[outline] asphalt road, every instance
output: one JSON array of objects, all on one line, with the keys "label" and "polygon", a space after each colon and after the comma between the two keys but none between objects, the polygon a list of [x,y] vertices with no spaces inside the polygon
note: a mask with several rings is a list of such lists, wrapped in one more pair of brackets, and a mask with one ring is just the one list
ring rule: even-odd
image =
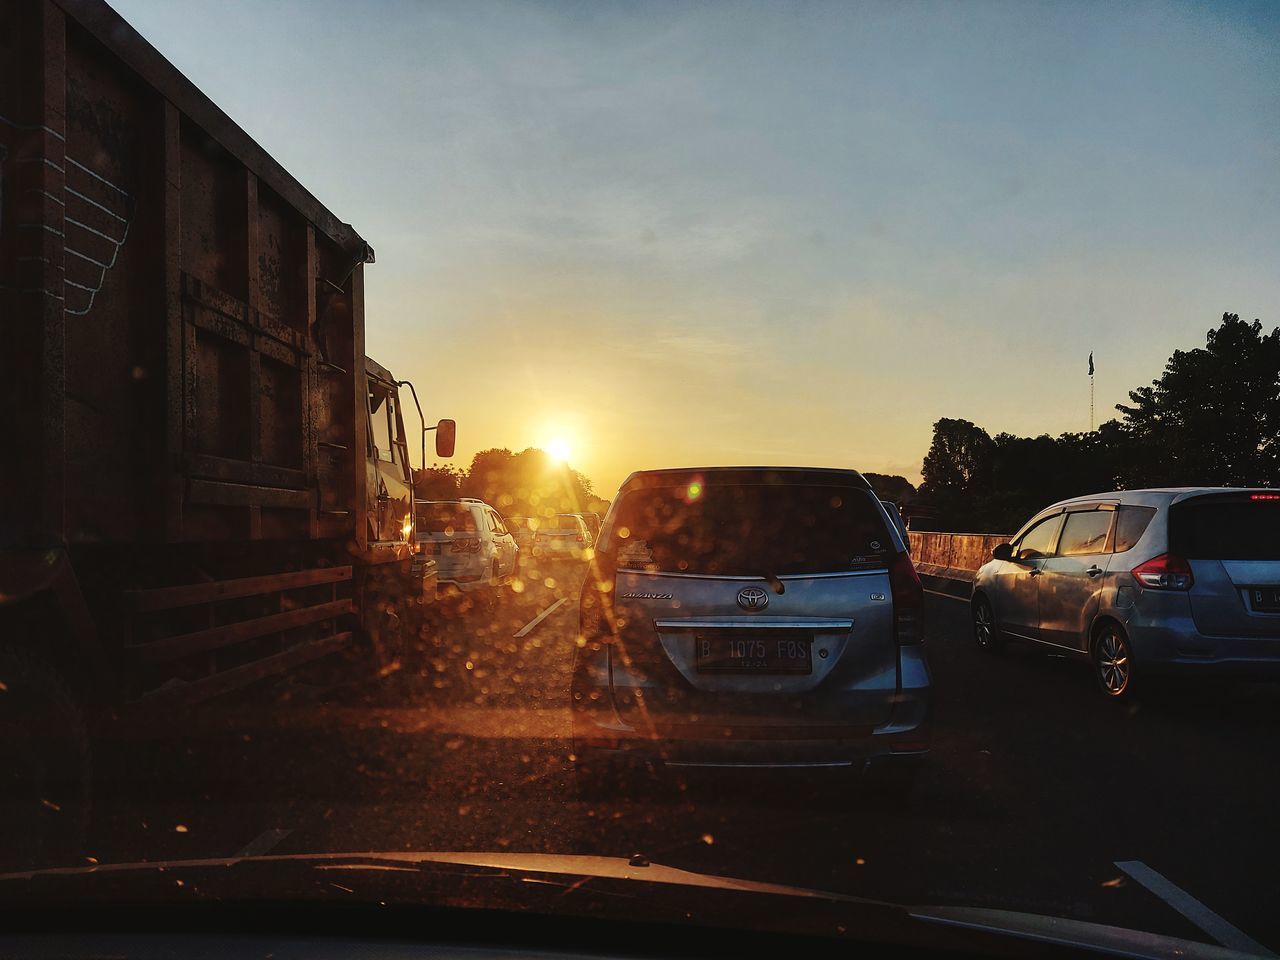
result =
[{"label": "asphalt road", "polygon": [[[935,748],[909,807],[885,811],[857,796],[808,783],[722,780],[589,804],[575,796],[569,759],[568,686],[580,569],[527,570],[523,591],[507,593],[495,610],[442,610],[439,628],[406,668],[375,684],[323,688],[293,684],[252,691],[205,709],[170,729],[142,728],[119,733],[100,757],[98,812],[90,851],[100,862],[232,855],[243,851],[498,850],[626,856],[642,851],[651,860],[692,870],[842,891],[895,901],[975,904],[1067,916],[1211,941],[1184,915],[1196,909],[1170,905],[1115,864],[1138,861],[1262,944],[1280,950],[1280,917],[1269,902],[1280,852],[1276,807],[1280,778],[1272,758],[1280,723],[1280,689],[1264,686],[1167,688],[1126,707],[1105,701],[1094,691],[1088,666],[1022,648],[997,658],[982,655],[970,640],[966,604],[937,594],[927,597],[928,648],[937,691]],[[537,626],[525,625],[564,598]]]}]

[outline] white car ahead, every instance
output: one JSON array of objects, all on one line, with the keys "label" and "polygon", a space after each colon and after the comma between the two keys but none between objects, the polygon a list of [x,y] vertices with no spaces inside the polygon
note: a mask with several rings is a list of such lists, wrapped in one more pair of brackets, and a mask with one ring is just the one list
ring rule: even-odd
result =
[{"label": "white car ahead", "polygon": [[417,501],[417,538],[424,554],[435,559],[438,567],[438,581],[442,588],[452,587],[465,592],[498,587],[510,581],[516,569],[518,552],[516,542],[498,512],[479,499],[463,498],[456,501]]}]

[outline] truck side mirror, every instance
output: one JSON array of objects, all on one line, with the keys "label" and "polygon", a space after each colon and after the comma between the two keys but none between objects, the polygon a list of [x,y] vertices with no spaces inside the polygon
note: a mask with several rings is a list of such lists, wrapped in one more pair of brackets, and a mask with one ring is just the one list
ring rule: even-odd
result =
[{"label": "truck side mirror", "polygon": [[435,445],[436,455],[441,458],[449,458],[454,455],[456,442],[456,421],[449,419],[443,419],[438,422],[435,432]]},{"label": "truck side mirror", "polygon": [[996,546],[992,551],[992,557],[997,560],[1008,561],[1012,559],[1013,555],[1011,543],[1003,543]]}]

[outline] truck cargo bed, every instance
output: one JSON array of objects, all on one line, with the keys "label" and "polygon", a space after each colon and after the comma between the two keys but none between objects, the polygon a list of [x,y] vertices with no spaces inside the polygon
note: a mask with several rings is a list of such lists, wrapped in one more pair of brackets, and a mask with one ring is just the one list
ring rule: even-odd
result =
[{"label": "truck cargo bed", "polygon": [[8,0],[0,43],[0,247],[0,426],[6,438],[5,468],[0,479],[0,538],[85,543],[155,543],[356,538],[363,537],[365,431],[364,396],[363,264],[373,259],[368,243],[331,213],[105,4],[91,0]]}]

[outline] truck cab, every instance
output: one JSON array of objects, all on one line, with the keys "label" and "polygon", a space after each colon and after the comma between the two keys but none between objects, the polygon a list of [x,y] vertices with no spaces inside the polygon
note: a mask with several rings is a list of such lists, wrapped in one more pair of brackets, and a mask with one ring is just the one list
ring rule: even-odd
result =
[{"label": "truck cab", "polygon": [[412,552],[412,473],[398,387],[389,370],[370,358],[366,358],[368,397],[366,528],[369,547],[381,546],[398,550],[402,547],[406,556]]},{"label": "truck cab", "polygon": [[457,424],[451,420],[441,420],[433,427],[426,427],[413,385],[407,381],[397,381],[387,368],[366,356],[365,446],[366,450],[364,510],[356,525],[363,533],[352,547],[361,562],[360,591],[367,601],[362,606],[382,613],[365,619],[366,629],[372,640],[380,665],[395,664],[420,626],[420,608],[435,601],[438,583],[438,563],[423,551],[415,535],[413,470],[403,412],[401,387],[407,387],[417,409],[422,461],[425,467],[425,434],[434,431],[436,456],[444,458],[453,456]]}]

